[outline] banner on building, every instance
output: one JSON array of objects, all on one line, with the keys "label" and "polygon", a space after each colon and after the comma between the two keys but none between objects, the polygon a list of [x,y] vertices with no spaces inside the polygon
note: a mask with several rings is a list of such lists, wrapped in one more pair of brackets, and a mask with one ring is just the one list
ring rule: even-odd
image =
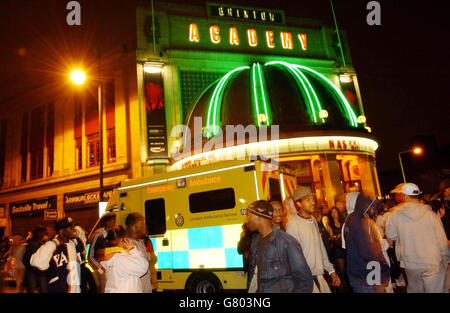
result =
[{"label": "banner on building", "polygon": [[[94,205],[98,205],[100,198],[100,193],[98,189],[89,190],[78,192],[68,193],[64,194],[64,210],[67,211],[81,209],[94,206]],[[108,187],[103,189],[103,200],[108,201],[112,195],[114,191],[114,187]]]},{"label": "banner on building", "polygon": [[45,198],[28,200],[16,202],[11,202],[9,206],[10,207],[11,217],[30,216],[35,216],[44,215],[45,210],[56,210],[57,207],[56,196],[52,196]]},{"label": "banner on building", "polygon": [[146,113],[147,125],[148,155],[148,159],[168,158],[165,109],[164,92],[164,86],[161,68],[155,68],[144,66],[144,89]]}]

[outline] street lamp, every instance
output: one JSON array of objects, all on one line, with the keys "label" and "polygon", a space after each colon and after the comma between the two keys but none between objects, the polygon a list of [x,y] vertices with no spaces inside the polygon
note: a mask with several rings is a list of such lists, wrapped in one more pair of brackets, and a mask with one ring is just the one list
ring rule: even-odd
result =
[{"label": "street lamp", "polygon": [[420,147],[415,147],[415,148],[405,151],[400,152],[398,155],[400,163],[402,173],[403,181],[405,184],[406,182],[405,175],[403,166],[401,156],[401,154],[409,153],[412,152],[413,154],[420,155],[423,153],[423,149]]},{"label": "street lamp", "polygon": [[[98,114],[99,126],[99,164],[100,174],[99,205],[99,215],[101,216],[105,211],[106,207],[106,203],[103,198],[103,125],[102,120],[103,110],[101,94],[102,94],[101,87],[101,83],[99,79],[97,79],[98,93],[98,108],[99,116]],[[70,78],[72,82],[78,85],[82,85],[86,80],[86,76],[83,70],[79,69],[74,69],[70,74]]]}]

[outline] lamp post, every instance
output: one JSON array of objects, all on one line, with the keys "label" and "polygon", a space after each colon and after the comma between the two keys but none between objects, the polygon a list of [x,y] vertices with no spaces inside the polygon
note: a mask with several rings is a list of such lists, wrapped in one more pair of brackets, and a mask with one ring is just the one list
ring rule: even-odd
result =
[{"label": "lamp post", "polygon": [[421,153],[423,152],[422,148],[418,147],[413,148],[415,149],[406,150],[408,151],[403,151],[398,153],[399,163],[400,161],[401,170],[404,184],[405,183],[406,183],[405,175],[403,166],[401,156],[403,154],[412,152],[417,155],[423,154]]},{"label": "lamp post", "polygon": [[[97,79],[98,99],[98,113],[99,135],[99,155],[98,159],[99,161],[99,169],[100,173],[99,176],[100,180],[99,197],[99,217],[103,214],[106,208],[106,202],[104,202],[103,193],[103,123],[102,118],[103,114],[102,97],[102,92],[100,79]],[[72,82],[78,85],[82,85],[86,80],[86,76],[83,70],[79,69],[74,69],[70,74],[70,78]],[[100,67],[99,70],[100,73]]]}]

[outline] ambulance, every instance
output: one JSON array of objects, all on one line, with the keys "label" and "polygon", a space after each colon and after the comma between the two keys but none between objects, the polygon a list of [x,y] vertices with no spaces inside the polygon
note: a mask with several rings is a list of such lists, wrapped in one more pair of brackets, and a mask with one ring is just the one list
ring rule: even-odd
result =
[{"label": "ambulance", "polygon": [[[296,184],[295,178],[291,170],[268,162],[237,160],[163,173],[147,178],[123,181],[114,192],[107,205],[106,211],[116,213],[116,223],[125,227],[125,219],[129,213],[138,212],[144,216],[148,232],[157,256],[156,273],[158,284],[158,291],[169,290],[181,290],[197,293],[213,293],[225,290],[246,290],[247,277],[243,271],[243,257],[238,253],[237,248],[245,216],[245,209],[252,202],[261,199],[276,199],[283,200],[293,194]],[[95,277],[91,266],[87,266]],[[96,230],[97,226],[92,229],[91,234]]]}]

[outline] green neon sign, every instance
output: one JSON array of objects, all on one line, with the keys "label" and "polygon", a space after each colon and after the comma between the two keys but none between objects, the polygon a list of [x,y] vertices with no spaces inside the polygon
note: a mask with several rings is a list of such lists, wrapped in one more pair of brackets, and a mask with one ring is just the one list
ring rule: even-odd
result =
[{"label": "green neon sign", "polygon": [[[250,70],[251,99],[253,106],[254,120],[258,126],[264,125],[271,125],[272,121],[272,115],[270,99],[268,94],[264,70],[260,63],[254,63],[250,66],[245,66],[239,67],[227,73],[220,79],[208,87],[202,94],[203,95],[212,85],[216,84],[213,93],[209,102],[206,127],[210,131],[207,138],[217,135],[216,127],[220,127],[220,115],[224,93],[228,84],[234,75],[243,70]],[[358,126],[356,115],[345,97],[339,89],[327,78],[323,75],[311,69],[301,65],[280,61],[265,62],[265,66],[277,66],[287,71],[294,79],[307,104],[308,113],[313,123],[325,123],[326,119],[318,117],[323,108],[317,94],[308,78],[302,71],[307,71],[319,79],[329,91],[337,96],[339,104],[341,105],[351,126],[356,127]],[[187,122],[189,123],[191,116],[192,110]],[[201,97],[199,97],[194,106],[196,105]]]}]

